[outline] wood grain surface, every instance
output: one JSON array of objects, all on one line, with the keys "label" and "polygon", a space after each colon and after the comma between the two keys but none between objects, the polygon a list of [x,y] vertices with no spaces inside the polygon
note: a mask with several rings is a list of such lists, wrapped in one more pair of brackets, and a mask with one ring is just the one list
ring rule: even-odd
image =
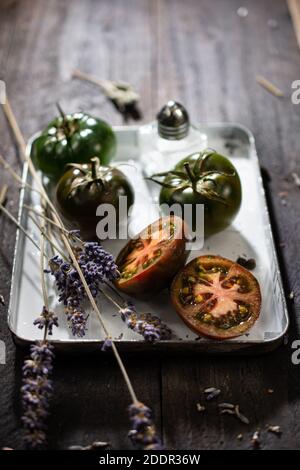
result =
[{"label": "wood grain surface", "polygon": [[[265,356],[247,357],[221,357],[194,355],[125,355],[124,360],[140,398],[154,409],[156,423],[168,449],[249,449],[252,432],[261,428],[261,448],[266,449],[283,449],[300,448],[300,367],[291,363],[292,341],[300,337],[300,252],[300,188],[294,183],[292,172],[300,173],[300,107],[291,103],[291,83],[300,77],[300,55],[286,3],[281,0],[244,1],[236,0],[101,0],[39,0],[0,0],[0,79],[5,80],[12,105],[26,138],[54,117],[56,100],[69,112],[84,109],[115,124],[122,124],[121,118],[94,86],[70,78],[73,69],[77,68],[102,78],[119,79],[131,82],[140,92],[144,123],[151,120],[165,101],[172,98],[185,103],[194,121],[236,121],[249,127],[255,135],[261,165],[267,170],[269,202],[287,297],[292,290],[295,301],[288,300],[291,325],[288,344]],[[88,444],[95,440],[110,441],[112,449],[129,449],[131,445],[127,437],[128,423],[126,412],[129,399],[117,366],[110,355],[58,356],[55,367],[55,391],[49,424],[49,448],[61,449],[76,444]],[[0,446],[22,447],[22,435],[20,429],[20,371],[24,352],[14,345],[7,327],[6,318],[16,228],[4,217],[0,215],[0,291],[7,304],[0,307],[0,339],[6,343],[6,365],[0,365]],[[222,392],[220,400],[239,403],[241,410],[250,420],[250,425],[243,424],[231,416],[218,414],[217,401],[207,402],[204,414],[196,411],[196,402],[204,403],[203,389],[209,386],[219,387]],[[20,170],[20,161],[3,115],[0,113],[0,152],[7,157],[14,168]],[[1,168],[0,184],[9,183],[9,208],[16,215],[18,204],[18,190]],[[258,85],[254,78],[261,74],[285,93],[285,98],[276,98]],[[266,425],[281,425],[282,435],[278,437],[266,431]],[[242,18],[236,13],[241,4],[248,9],[248,16]],[[236,439],[241,432],[243,440]]]}]

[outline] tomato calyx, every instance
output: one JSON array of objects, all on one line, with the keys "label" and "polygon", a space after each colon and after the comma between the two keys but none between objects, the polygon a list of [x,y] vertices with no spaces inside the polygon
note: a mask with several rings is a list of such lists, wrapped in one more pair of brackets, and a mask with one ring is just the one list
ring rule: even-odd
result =
[{"label": "tomato calyx", "polygon": [[76,169],[80,172],[74,180],[70,185],[69,190],[69,197],[73,197],[75,192],[79,190],[88,189],[94,184],[98,185],[101,189],[105,191],[107,187],[107,182],[105,178],[112,169],[112,167],[108,166],[104,166],[104,167],[100,165],[100,160],[97,156],[90,159],[90,164],[81,164],[71,163],[66,165],[66,169]]},{"label": "tomato calyx", "polygon": [[77,132],[79,130],[79,126],[78,121],[77,119],[72,118],[66,114],[62,108],[59,103],[55,103],[61,117],[61,121],[57,127],[56,128],[56,137],[60,140],[66,139],[68,144],[73,134]]},{"label": "tomato calyx", "polygon": [[[225,205],[229,205],[225,198],[220,195],[216,190],[217,185],[215,180],[220,176],[231,177],[235,177],[236,175],[235,171],[230,172],[224,172],[217,170],[204,171],[205,162],[217,152],[214,150],[207,149],[202,152],[200,152],[199,157],[196,161],[192,163],[188,161],[183,164],[184,171],[172,170],[166,172],[154,174],[147,179],[160,185],[164,188],[180,190],[184,190],[190,187],[197,194],[210,200],[218,202]],[[166,179],[164,181],[160,181],[155,178],[161,178],[162,177]],[[173,181],[168,181],[170,177]]]}]

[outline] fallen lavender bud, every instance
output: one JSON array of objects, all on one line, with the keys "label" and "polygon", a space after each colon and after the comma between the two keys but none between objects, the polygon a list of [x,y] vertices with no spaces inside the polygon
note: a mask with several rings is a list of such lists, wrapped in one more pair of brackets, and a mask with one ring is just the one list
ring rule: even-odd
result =
[{"label": "fallen lavender bud", "polygon": [[140,403],[131,404],[129,408],[129,415],[132,426],[132,428],[129,433],[129,437],[134,445],[137,449],[146,450],[163,450],[163,448],[160,439],[156,433],[155,426],[153,422],[151,409],[139,402]]},{"label": "fallen lavender bud", "polygon": [[219,403],[218,406],[220,409],[233,409],[235,408],[235,404],[234,406],[233,404],[224,402],[225,403]]},{"label": "fallen lavender bud", "polygon": [[235,408],[235,412],[237,417],[241,422],[245,424],[249,424],[250,422],[248,418],[240,412],[239,407],[239,405],[236,405]]},{"label": "fallen lavender bud", "polygon": [[215,398],[220,395],[221,391],[221,390],[214,387],[212,387],[205,389],[204,392],[207,396],[206,395],[206,400],[209,401]]},{"label": "fallen lavender bud", "polygon": [[196,403],[196,408],[198,412],[204,412],[206,410],[205,406],[201,405],[201,403]]},{"label": "fallen lavender bud", "polygon": [[106,338],[102,345],[101,350],[105,352],[106,351],[110,349],[112,345],[112,341],[110,337]]},{"label": "fallen lavender bud", "polygon": [[71,450],[96,450],[105,448],[109,446],[110,445],[108,442],[96,441],[91,444],[86,446],[78,445],[74,445],[69,447],[68,449]]},{"label": "fallen lavender bud", "polygon": [[235,411],[230,409],[222,409],[220,412],[221,415],[225,414],[236,415]]}]

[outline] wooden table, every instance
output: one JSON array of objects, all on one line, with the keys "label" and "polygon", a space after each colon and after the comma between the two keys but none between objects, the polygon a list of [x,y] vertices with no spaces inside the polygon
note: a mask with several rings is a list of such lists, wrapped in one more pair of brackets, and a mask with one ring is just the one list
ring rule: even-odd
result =
[{"label": "wooden table", "polygon": [[[62,0],[2,0],[0,8],[0,78],[6,81],[10,99],[25,136],[29,137],[56,114],[54,103],[58,100],[68,112],[83,109],[109,120],[113,124],[121,124],[121,119],[94,86],[69,79],[74,67],[104,78],[128,80],[140,91],[145,123],[149,121],[168,99],[177,99],[186,105],[194,121],[236,121],[248,126],[255,135],[261,164],[269,173],[269,200],[287,296],[292,290],[295,295],[294,301],[289,300],[291,325],[288,344],[265,356],[249,357],[219,357],[177,354],[171,356],[147,355],[123,356],[139,396],[154,410],[156,422],[167,448],[182,449],[245,449],[251,447],[250,438],[255,430],[261,429],[261,448],[300,448],[300,367],[291,363],[291,342],[299,337],[300,317],[300,259],[299,254],[300,188],[294,183],[291,172],[300,172],[300,105],[293,105],[290,99],[292,81],[300,78],[300,56],[286,4],[281,0],[248,1],[170,0],[104,0],[100,1]],[[49,447],[66,449],[69,445],[90,443],[95,440],[109,441],[113,449],[131,449],[127,436],[129,426],[126,411],[129,399],[114,358],[105,355],[58,357],[55,366],[55,391],[49,424]],[[7,327],[6,318],[16,228],[2,215],[0,221],[0,289],[7,306],[0,306],[0,338],[6,342],[6,365],[0,365],[0,446],[22,447],[20,424],[20,370],[24,352],[15,347]],[[196,403],[203,400],[203,389],[209,386],[220,387],[224,401],[238,403],[251,422],[248,427],[232,417],[219,415],[216,402],[211,402],[204,413],[196,412]],[[5,120],[0,115],[0,149],[16,169],[20,169],[20,162]],[[256,74],[263,75],[281,88],[288,98],[278,99],[256,84]],[[18,203],[18,190],[11,181],[9,185],[9,207],[16,215]],[[282,426],[281,438],[264,430],[267,424]],[[240,17],[236,11],[241,6],[248,8],[248,16]],[[7,175],[0,169],[0,185],[7,181]],[[271,27],[270,19],[277,20],[278,28]],[[241,433],[243,438],[240,442],[236,436]]]}]

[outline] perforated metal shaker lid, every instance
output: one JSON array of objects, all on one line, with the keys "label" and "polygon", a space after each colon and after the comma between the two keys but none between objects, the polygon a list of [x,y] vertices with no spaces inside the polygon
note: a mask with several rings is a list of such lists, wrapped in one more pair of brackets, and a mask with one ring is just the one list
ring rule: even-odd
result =
[{"label": "perforated metal shaker lid", "polygon": [[162,138],[170,140],[178,140],[182,139],[188,135],[190,123],[188,114],[184,106],[177,102],[173,101],[169,101],[159,112],[157,116],[158,124],[158,133]]}]

